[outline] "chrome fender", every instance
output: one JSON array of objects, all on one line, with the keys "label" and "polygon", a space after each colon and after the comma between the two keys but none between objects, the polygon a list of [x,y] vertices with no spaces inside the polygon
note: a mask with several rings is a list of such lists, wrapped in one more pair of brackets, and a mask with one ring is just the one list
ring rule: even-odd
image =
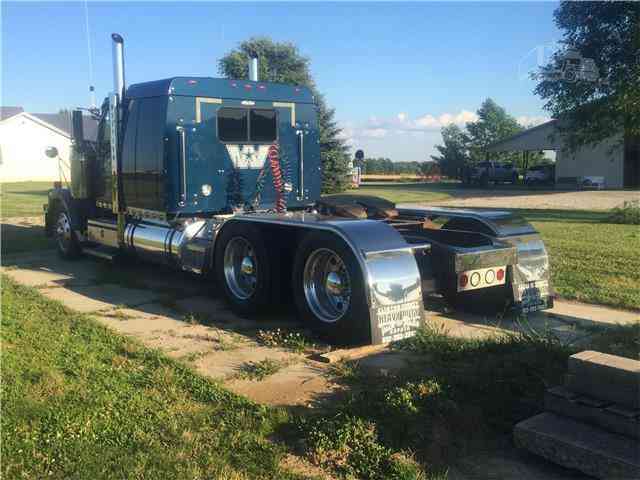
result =
[{"label": "chrome fender", "polygon": [[313,213],[291,212],[283,214],[244,214],[235,216],[226,222],[243,221],[290,226],[310,230],[328,231],[340,237],[354,253],[361,268],[365,284],[366,300],[369,307],[369,315],[372,344],[378,344],[398,340],[412,336],[423,323],[424,317],[420,271],[414,256],[414,249],[428,247],[428,245],[409,245],[395,229],[383,222],[372,220],[359,220],[328,218]]}]

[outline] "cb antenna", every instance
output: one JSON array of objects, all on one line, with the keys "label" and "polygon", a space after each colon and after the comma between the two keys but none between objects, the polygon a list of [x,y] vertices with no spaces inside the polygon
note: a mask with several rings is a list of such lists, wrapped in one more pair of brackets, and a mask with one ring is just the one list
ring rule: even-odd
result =
[{"label": "cb antenna", "polygon": [[89,86],[90,104],[91,108],[96,108],[95,93],[95,89],[93,83],[93,71],[92,52],[90,36],[89,12],[88,9],[88,1],[84,0],[85,26],[86,37],[87,43],[88,63],[89,67]]}]

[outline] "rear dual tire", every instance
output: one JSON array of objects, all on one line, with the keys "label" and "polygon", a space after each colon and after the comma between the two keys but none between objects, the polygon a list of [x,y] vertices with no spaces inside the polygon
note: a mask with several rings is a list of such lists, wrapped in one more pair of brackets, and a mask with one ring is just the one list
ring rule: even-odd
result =
[{"label": "rear dual tire", "polygon": [[368,305],[366,301],[365,286],[361,268],[355,255],[349,246],[341,239],[334,234],[326,232],[312,232],[307,234],[297,250],[294,261],[292,279],[292,289],[297,310],[303,321],[312,331],[334,344],[366,344],[371,342],[371,330]]},{"label": "rear dual tire", "polygon": [[[361,344],[370,343],[371,337],[368,305],[366,301],[364,281],[360,266],[355,255],[345,242],[334,234],[323,232],[311,232],[304,236],[294,255],[291,279],[293,300],[301,322],[319,336],[335,344]],[[265,230],[251,224],[236,222],[225,226],[216,241],[215,268],[217,283],[222,290],[232,310],[243,316],[249,316],[268,311],[280,303],[282,278],[281,263],[284,256],[279,254],[280,245],[276,238],[270,238]]]}]

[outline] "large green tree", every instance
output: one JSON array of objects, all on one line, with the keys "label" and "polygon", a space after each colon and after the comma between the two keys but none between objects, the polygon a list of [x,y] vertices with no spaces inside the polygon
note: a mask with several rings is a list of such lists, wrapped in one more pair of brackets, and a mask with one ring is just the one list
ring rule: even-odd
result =
[{"label": "large green tree", "polygon": [[438,145],[434,148],[438,149],[439,155],[431,156],[434,161],[438,163],[440,170],[443,174],[452,178],[460,178],[464,166],[468,159],[467,150],[467,142],[465,134],[460,127],[454,124],[450,124],[441,128],[441,133],[443,141],[443,145]]},{"label": "large green tree", "polygon": [[[509,137],[523,130],[524,129],[513,116],[509,115],[504,108],[500,106],[492,99],[488,98],[481,105],[477,112],[478,120],[466,124],[466,143],[469,149],[470,161],[474,163],[485,159],[486,151],[486,147],[491,144]],[[493,153],[492,156],[495,160],[516,162],[520,155],[514,152]]]},{"label": "large green tree", "polygon": [[[564,46],[536,76],[540,80],[534,91],[546,101],[545,107],[554,117],[567,119],[561,125],[567,147],[574,148],[580,145],[598,142],[615,132],[624,130],[628,135],[640,135],[640,2],[583,2],[563,1],[554,13],[555,23],[564,33],[562,41]],[[571,52],[575,56],[593,60],[597,69],[596,75],[589,78],[553,74],[566,68],[567,55]]]},{"label": "large green tree", "polygon": [[241,42],[239,46],[220,59],[218,67],[221,74],[229,78],[244,79],[248,77],[248,60],[252,57],[258,57],[259,78],[265,81],[305,86],[311,89],[318,105],[320,146],[323,178],[322,193],[332,193],[344,190],[349,185],[351,168],[348,153],[349,149],[341,135],[341,129],[337,126],[334,109],[329,107],[317,88],[310,72],[309,59],[301,55],[296,46],[290,43],[276,42],[269,38],[260,37]]}]

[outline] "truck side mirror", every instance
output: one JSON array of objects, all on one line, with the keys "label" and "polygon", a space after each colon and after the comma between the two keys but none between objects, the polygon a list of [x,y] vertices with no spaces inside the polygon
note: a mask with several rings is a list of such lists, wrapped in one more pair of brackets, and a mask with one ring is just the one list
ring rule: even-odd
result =
[{"label": "truck side mirror", "polygon": [[45,151],[45,155],[50,158],[54,158],[58,157],[58,153],[59,153],[56,147],[52,146],[48,146]]}]

